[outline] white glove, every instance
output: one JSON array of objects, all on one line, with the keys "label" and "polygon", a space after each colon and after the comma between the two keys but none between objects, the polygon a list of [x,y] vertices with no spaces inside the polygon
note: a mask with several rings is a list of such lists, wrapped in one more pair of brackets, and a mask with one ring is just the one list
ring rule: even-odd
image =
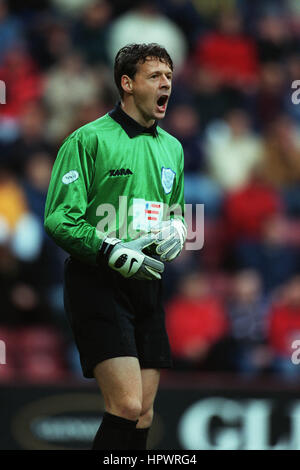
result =
[{"label": "white glove", "polygon": [[164,263],[144,254],[142,250],[150,245],[154,242],[154,234],[148,234],[135,240],[128,242],[123,242],[119,239],[115,238],[107,238],[104,240],[100,249],[100,255],[102,254],[107,260],[109,266],[120,273],[124,278],[132,278],[140,280],[150,280],[161,279],[161,274],[164,270]]},{"label": "white glove", "polygon": [[187,234],[187,229],[183,222],[179,219],[173,219],[161,223],[157,228],[153,227],[152,232],[156,233],[155,243],[156,245],[156,252],[160,257],[161,261],[171,261],[177,257],[181,252],[185,242]]}]

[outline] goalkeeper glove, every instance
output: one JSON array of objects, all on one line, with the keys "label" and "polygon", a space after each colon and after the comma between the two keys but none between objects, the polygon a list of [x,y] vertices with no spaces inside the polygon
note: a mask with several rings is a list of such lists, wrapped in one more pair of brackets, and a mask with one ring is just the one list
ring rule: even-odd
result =
[{"label": "goalkeeper glove", "polygon": [[153,234],[148,234],[135,240],[128,242],[123,242],[119,239],[115,238],[106,238],[103,242],[99,254],[104,256],[107,260],[109,266],[120,273],[123,277],[141,280],[152,280],[161,279],[161,274],[164,270],[164,263],[144,254],[142,250],[155,242]]},{"label": "goalkeeper glove", "polygon": [[156,238],[155,242],[156,246],[156,252],[160,257],[161,261],[171,261],[177,257],[181,252],[185,242],[187,234],[187,229],[183,222],[179,219],[172,219],[162,223],[156,228],[152,229],[152,231],[156,232]]}]

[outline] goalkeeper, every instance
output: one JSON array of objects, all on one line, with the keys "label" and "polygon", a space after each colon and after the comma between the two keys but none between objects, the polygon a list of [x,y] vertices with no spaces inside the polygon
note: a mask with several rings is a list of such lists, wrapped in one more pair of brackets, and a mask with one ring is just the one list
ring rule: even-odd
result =
[{"label": "goalkeeper", "polygon": [[[166,208],[176,205],[183,211],[183,152],[180,143],[156,124],[164,117],[171,91],[173,63],[166,50],[156,44],[133,44],[122,48],[116,56],[114,70],[115,82],[120,94],[121,100],[112,111],[78,129],[65,139],[57,155],[49,187],[45,211],[45,229],[55,242],[71,255],[65,262],[64,285],[65,307],[79,353],[84,377],[96,379],[104,399],[105,411],[102,422],[93,442],[93,449],[146,449],[147,435],[153,419],[153,405],[159,382],[160,369],[172,367],[169,343],[165,327],[161,280],[165,262],[171,261],[181,253],[186,236],[186,231],[183,216],[176,214],[166,218]],[[125,213],[119,202],[126,196],[130,216]],[[112,207],[115,215],[112,220],[106,216]],[[130,234],[129,227],[137,236]]]}]

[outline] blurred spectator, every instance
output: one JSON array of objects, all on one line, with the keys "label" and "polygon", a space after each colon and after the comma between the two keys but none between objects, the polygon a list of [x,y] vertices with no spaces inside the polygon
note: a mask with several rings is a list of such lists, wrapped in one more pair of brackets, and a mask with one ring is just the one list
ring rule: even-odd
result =
[{"label": "blurred spectator", "polygon": [[19,118],[19,129],[17,140],[6,147],[3,160],[16,174],[22,175],[28,158],[35,153],[54,153],[54,149],[46,137],[46,133],[47,113],[44,106],[39,102],[30,102],[24,109]]},{"label": "blurred spectator", "polygon": [[267,302],[262,293],[262,285],[260,275],[254,270],[239,271],[234,277],[231,293],[227,307],[227,311],[230,321],[230,334],[234,342],[234,347],[232,351],[231,363],[234,370],[242,373],[255,374],[266,370],[270,363],[271,359],[271,353],[266,344],[266,325]]},{"label": "blurred spectator", "polygon": [[300,131],[288,116],[280,115],[269,127],[264,143],[263,159],[260,168],[260,175],[265,182],[275,187],[282,188],[296,183],[300,184]]},{"label": "blurred spectator", "polygon": [[[43,276],[34,277],[38,274],[38,268],[37,264],[42,251],[43,232],[41,226],[36,216],[29,211],[25,193],[15,179],[9,172],[2,170],[0,176],[0,242],[2,261],[3,274],[4,278],[2,280],[5,294],[8,304],[12,302],[11,306],[13,309],[15,305],[10,296],[8,286],[12,287],[14,282],[18,281],[27,283],[33,280],[34,284],[38,284],[46,279],[47,273],[46,271]],[[2,316],[2,321],[7,312],[5,311]],[[8,276],[5,280],[5,272]]]},{"label": "blurred spectator", "polygon": [[256,93],[248,97],[252,114],[255,118],[256,125],[260,131],[264,131],[267,127],[270,124],[283,112],[284,106],[284,97],[285,87],[286,71],[279,63],[269,62],[261,66],[259,84]]},{"label": "blurred spectator", "polygon": [[[200,251],[203,263],[203,268],[209,272],[214,276],[218,276],[227,273],[222,273],[220,270],[224,268],[223,264],[228,242],[227,238],[226,227],[224,227],[224,222],[222,219],[222,211],[220,216],[215,218],[207,218],[205,215],[204,232],[204,248]],[[206,214],[206,207],[204,207],[204,214]],[[230,248],[228,251],[231,252]]]},{"label": "blurred spectator", "polygon": [[205,66],[199,66],[195,65],[189,72],[188,76],[185,80],[185,83],[192,87],[192,89],[194,96],[193,101],[195,108],[198,113],[203,130],[211,122],[215,120],[220,119],[233,108],[238,107],[241,103],[240,95],[231,90],[229,90],[222,86],[221,81],[216,71]]},{"label": "blurred spectator", "polygon": [[270,62],[285,62],[298,48],[297,42],[296,42],[291,33],[289,26],[288,16],[277,13],[271,13],[269,12],[261,18],[258,23],[258,36],[257,40],[258,54],[261,63]]},{"label": "blurred spectator", "polygon": [[27,205],[26,198],[24,193],[18,184],[14,176],[6,170],[0,168],[0,215],[1,221],[0,236],[1,242],[5,242],[10,233],[14,230],[21,217],[27,213]]},{"label": "blurred spectator", "polygon": [[280,373],[289,378],[300,377],[300,369],[298,364],[293,364],[292,359],[292,355],[294,351],[293,342],[300,339],[300,279],[299,275],[290,280],[283,288],[279,297],[272,307],[269,316],[269,342],[276,356],[272,364],[274,372]]},{"label": "blurred spectator", "polygon": [[28,31],[28,38],[29,46],[32,56],[42,70],[48,70],[59,62],[67,54],[72,53],[72,40],[70,30],[72,26],[62,19],[49,12],[37,15],[33,18]]},{"label": "blurred spectator", "polygon": [[52,156],[46,153],[33,153],[27,160],[25,164],[23,186],[26,196],[28,205],[33,213],[37,215],[41,223],[43,223],[44,211],[45,204],[48,187],[50,180],[53,162]]},{"label": "blurred spectator", "polygon": [[210,291],[207,278],[203,275],[191,273],[182,279],[179,295],[174,298],[167,308],[166,324],[168,332],[175,365],[196,368],[205,363],[205,360],[214,344],[226,334],[227,330],[227,323],[222,303],[212,295]]},{"label": "blurred spectator", "polygon": [[216,122],[210,125],[207,129],[205,147],[207,164],[211,175],[224,189],[230,190],[237,189],[246,185],[250,180],[254,170],[260,161],[262,150],[262,143],[260,137],[254,134],[251,129],[248,115],[243,110],[232,110],[226,117],[224,122]]},{"label": "blurred spectator", "polygon": [[25,194],[13,176],[3,169],[0,174],[0,242],[5,247],[12,251],[14,256],[23,261],[31,261],[37,258],[40,253],[43,234],[42,228],[35,216],[29,211]]},{"label": "blurred spectator", "polygon": [[28,206],[35,219],[40,236],[39,243],[37,241],[35,246],[39,249],[38,253],[40,257],[35,259],[36,266],[33,266],[33,271],[41,270],[44,274],[39,278],[43,283],[44,292],[49,306],[54,314],[59,314],[59,320],[63,322],[61,315],[63,309],[62,286],[62,281],[63,265],[66,255],[63,250],[59,249],[43,230],[44,210],[47,192],[51,174],[53,161],[53,157],[48,153],[37,152],[29,156],[24,165],[24,171],[22,181],[22,187],[26,196]]},{"label": "blurred spectator", "polygon": [[49,108],[51,115],[48,125],[48,136],[55,141],[60,141],[66,134],[72,122],[74,115],[81,104],[94,101],[98,96],[100,85],[96,80],[96,76],[92,72],[92,70],[85,66],[81,56],[75,53],[68,55],[56,66],[49,72],[45,84],[44,99]]},{"label": "blurred spectator", "polygon": [[14,16],[9,14],[8,5],[8,0],[0,0],[0,65],[3,62],[5,55],[9,49],[15,46],[19,46],[24,43],[23,30],[22,25],[19,19]]},{"label": "blurred spectator", "polygon": [[167,123],[167,130],[179,139],[183,147],[185,159],[184,163],[185,181],[185,202],[188,204],[205,204],[205,216],[208,218],[213,218],[219,215],[222,198],[222,191],[219,186],[207,173],[203,153],[203,148],[202,137],[200,134],[200,124],[198,116],[196,112],[192,106],[187,104],[177,104],[170,111]]},{"label": "blurred spectator", "polygon": [[184,167],[186,173],[192,173],[197,171],[201,171],[204,169],[204,165],[202,151],[202,145],[200,133],[200,124],[198,115],[192,106],[188,104],[177,104],[170,111],[167,118],[167,130],[175,136],[182,144],[184,152]]},{"label": "blurred spectator", "polygon": [[75,25],[73,37],[74,39],[74,45],[82,54],[88,64],[93,65],[99,63],[108,64],[109,62],[107,51],[107,41],[108,27],[110,24],[110,19],[112,12],[111,6],[107,0],[100,0],[93,3],[86,8],[77,24]]},{"label": "blurred spectator", "polygon": [[260,174],[262,179],[269,184],[280,189],[282,193],[286,208],[287,213],[293,216],[300,216],[300,135],[298,127],[289,117],[283,115],[276,119],[270,126],[266,135],[264,143],[263,159],[260,168]]},{"label": "blurred spectator", "polygon": [[26,54],[20,47],[15,47],[7,52],[5,59],[0,69],[0,79],[4,81],[6,85],[6,104],[0,107],[0,117],[12,117],[17,119],[23,111],[28,103],[39,98],[41,96],[43,89],[43,83],[42,78],[38,70],[31,57]]},{"label": "blurred spectator", "polygon": [[87,6],[95,4],[95,0],[51,0],[51,2],[55,7],[55,9],[59,11],[61,14],[70,16],[71,17],[75,17],[75,18],[81,14]]},{"label": "blurred spectator", "polygon": [[203,18],[198,12],[192,0],[179,1],[177,0],[164,0],[164,2],[157,2],[162,12],[168,17],[174,21],[183,32],[188,41],[191,48],[193,48],[195,42],[204,26],[203,23],[204,23]]},{"label": "blurred spectator", "polygon": [[220,216],[223,199],[223,192],[219,185],[209,176],[203,173],[198,174],[186,173],[185,180],[184,195],[186,204],[203,204],[205,213],[206,220],[212,220],[219,216]]},{"label": "blurred spectator", "polygon": [[38,323],[51,322],[51,313],[47,304],[42,287],[45,276],[35,267],[30,266],[30,264],[23,263],[18,259],[8,245],[0,244],[0,295],[2,308],[1,313],[1,325],[5,325],[13,327]]},{"label": "blurred spectator", "polygon": [[[201,260],[198,253],[191,250],[184,248],[179,256],[171,263],[166,263],[165,268],[166,275],[163,280],[164,290],[163,288],[164,301],[167,302],[171,300],[176,294],[180,288],[181,283],[183,278],[187,273],[200,271],[201,264]],[[191,226],[191,222],[187,221],[186,220],[188,228]],[[190,237],[190,230],[188,230],[188,240]]]},{"label": "blurred spectator", "polygon": [[111,29],[108,40],[108,51],[112,64],[116,54],[120,48],[130,43],[148,43],[155,42],[166,48],[172,58],[176,69],[180,69],[186,57],[187,47],[186,39],[180,29],[171,21],[166,17],[162,15],[156,7],[154,3],[147,0],[141,0],[136,8],[122,15],[112,22]]},{"label": "blurred spectator", "polygon": [[234,338],[238,340],[247,340],[256,342],[260,342],[264,341],[266,334],[265,314],[266,302],[262,294],[262,284],[260,276],[255,270],[244,270],[236,273],[233,279],[230,299],[228,305],[228,313],[231,323],[231,333]]},{"label": "blurred spectator", "polygon": [[70,121],[69,127],[67,131],[67,135],[71,134],[75,130],[89,122],[93,121],[104,115],[107,112],[113,107],[116,100],[113,94],[111,93],[109,88],[106,88],[106,92],[105,101],[100,100],[96,100],[92,102],[88,102],[80,105],[77,110],[77,112]]},{"label": "blurred spectator", "polygon": [[244,89],[248,86],[257,83],[258,65],[256,46],[254,41],[245,35],[243,31],[242,19],[237,9],[236,10],[222,12],[219,17],[217,30],[210,32],[199,38],[195,53],[195,60],[196,64],[210,69],[217,73],[223,85],[240,87]]},{"label": "blurred spectator", "polygon": [[283,204],[279,193],[273,188],[263,183],[258,178],[254,178],[247,185],[238,190],[227,193],[225,198],[223,214],[224,218],[224,229],[230,242],[240,239],[260,240],[263,232],[263,228],[265,220],[281,211]]},{"label": "blurred spectator", "polygon": [[275,215],[265,219],[262,223],[262,231],[261,240],[258,241],[246,239],[239,239],[236,244],[236,256],[238,260],[238,265],[243,268],[252,268],[257,270],[262,277],[265,291],[269,293],[271,290],[276,288],[288,280],[293,275],[298,272],[300,265],[300,254],[298,249],[292,246],[287,243],[287,226],[283,217],[279,215]]},{"label": "blurred spectator", "polygon": [[[240,2],[237,0],[216,0],[213,2],[207,1],[191,0],[193,5],[194,5],[196,10],[200,13],[201,17],[205,18],[207,21],[212,19],[216,17],[220,12],[227,11],[231,11],[233,7],[235,8],[239,7],[240,10],[243,7],[245,2]],[[257,2],[252,2],[249,2],[251,6]]]}]

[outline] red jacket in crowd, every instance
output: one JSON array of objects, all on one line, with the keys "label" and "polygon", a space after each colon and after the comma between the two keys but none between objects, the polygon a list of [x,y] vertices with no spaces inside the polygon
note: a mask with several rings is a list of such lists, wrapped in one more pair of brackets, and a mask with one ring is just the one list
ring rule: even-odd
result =
[{"label": "red jacket in crowd", "polygon": [[209,296],[199,300],[196,299],[190,300],[183,297],[178,297],[173,300],[167,309],[166,325],[169,336],[170,344],[173,354],[179,357],[184,357],[186,350],[190,344],[201,343],[212,345],[222,337],[223,337],[227,330],[227,321],[223,307],[219,301]]},{"label": "red jacket in crowd", "polygon": [[252,40],[247,38],[242,35],[226,35],[218,32],[214,32],[200,39],[196,49],[195,58],[196,63],[200,66],[204,66],[216,72],[224,84],[233,85],[244,85],[251,84],[256,81],[258,70],[258,63],[255,45]]},{"label": "red jacket in crowd", "polygon": [[296,340],[300,340],[300,306],[291,306],[284,304],[275,305],[271,311],[269,322],[269,342],[275,353],[282,356],[291,356],[294,350],[292,347],[292,343]]}]

